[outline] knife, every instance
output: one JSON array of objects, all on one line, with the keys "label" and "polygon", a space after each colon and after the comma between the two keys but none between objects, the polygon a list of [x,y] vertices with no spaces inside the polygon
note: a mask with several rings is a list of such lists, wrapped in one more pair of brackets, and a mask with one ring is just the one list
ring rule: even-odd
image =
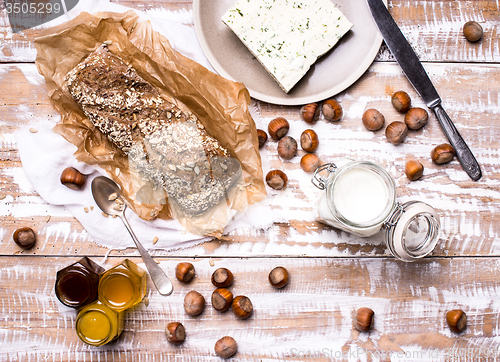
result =
[{"label": "knife", "polygon": [[457,158],[465,171],[474,181],[479,180],[482,175],[480,167],[477,161],[458,131],[450,118],[441,105],[442,101],[421,63],[410,45],[395,22],[382,0],[367,0],[370,9],[374,19],[388,47],[394,56],[412,85],[424,101],[428,108],[432,109],[450,143],[455,149]]}]

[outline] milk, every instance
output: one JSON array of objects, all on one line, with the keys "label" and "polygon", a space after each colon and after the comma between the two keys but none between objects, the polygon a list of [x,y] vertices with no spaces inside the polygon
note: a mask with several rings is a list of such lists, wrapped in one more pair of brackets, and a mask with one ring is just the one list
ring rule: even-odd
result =
[{"label": "milk", "polygon": [[388,188],[380,177],[371,171],[359,168],[350,170],[341,176],[336,183],[333,195],[333,202],[338,212],[346,219],[351,221],[356,224],[365,224],[378,218],[384,211],[387,207],[388,193]]},{"label": "milk", "polygon": [[[349,168],[353,164],[353,160],[341,160],[335,164],[340,173],[334,180],[334,186],[325,193],[321,198],[318,205],[318,212],[321,219],[328,224],[362,237],[369,237],[379,232],[385,219],[390,213],[395,196],[395,192],[392,178],[383,170],[378,167],[374,170],[372,165]],[[332,177],[326,182],[332,182]],[[345,167],[348,171],[343,171]]]}]

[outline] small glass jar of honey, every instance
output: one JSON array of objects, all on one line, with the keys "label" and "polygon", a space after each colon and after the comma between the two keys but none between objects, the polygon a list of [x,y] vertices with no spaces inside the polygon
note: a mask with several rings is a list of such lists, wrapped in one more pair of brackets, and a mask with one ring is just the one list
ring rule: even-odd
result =
[{"label": "small glass jar of honey", "polygon": [[76,330],[77,334],[82,341],[90,345],[99,346],[103,345],[117,338],[121,333],[123,329],[123,313],[120,313],[97,301],[84,307],[78,312],[76,323]]},{"label": "small glass jar of honey", "polygon": [[98,291],[99,299],[103,304],[117,311],[122,311],[138,304],[142,300],[146,293],[146,272],[129,259],[125,259],[124,261],[103,273],[100,278]]},{"label": "small glass jar of honey", "polygon": [[58,299],[65,305],[69,307],[79,308],[98,299],[98,292],[99,274],[105,270],[85,256],[77,262],[57,272],[57,277],[55,285],[55,292]]}]

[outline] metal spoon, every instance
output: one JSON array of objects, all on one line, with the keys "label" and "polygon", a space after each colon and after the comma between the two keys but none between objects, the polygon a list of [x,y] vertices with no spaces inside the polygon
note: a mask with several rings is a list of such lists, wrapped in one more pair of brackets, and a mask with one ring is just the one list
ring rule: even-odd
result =
[{"label": "metal spoon", "polygon": [[114,199],[110,200],[110,195],[116,194],[118,199],[122,191],[114,181],[107,177],[103,176],[99,176],[94,178],[91,185],[92,194],[99,208],[108,215],[115,215],[121,218],[123,222],[130,234],[134,242],[140,253],[153,282],[155,285],[159,293],[163,295],[170,295],[173,291],[173,286],[170,280],[164,272],[152,258],[147,251],[138,240],[126,218],[125,215],[126,204],[121,205],[117,204]]}]

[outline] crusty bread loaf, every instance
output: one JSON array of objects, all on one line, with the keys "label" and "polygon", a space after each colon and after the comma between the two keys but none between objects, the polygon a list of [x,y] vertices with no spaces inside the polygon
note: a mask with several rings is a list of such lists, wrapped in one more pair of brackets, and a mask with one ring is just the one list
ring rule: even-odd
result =
[{"label": "crusty bread loaf", "polygon": [[174,202],[184,211],[191,214],[197,214],[220,202],[241,173],[240,165],[219,142],[208,134],[195,115],[182,112],[176,105],[162,98],[156,88],[139,76],[135,70],[109,51],[107,46],[103,44],[70,72],[66,78],[66,84],[71,95],[81,106],[85,114],[94,125],[128,156],[131,169],[135,169],[155,187],[162,187],[166,192],[170,203]]}]

